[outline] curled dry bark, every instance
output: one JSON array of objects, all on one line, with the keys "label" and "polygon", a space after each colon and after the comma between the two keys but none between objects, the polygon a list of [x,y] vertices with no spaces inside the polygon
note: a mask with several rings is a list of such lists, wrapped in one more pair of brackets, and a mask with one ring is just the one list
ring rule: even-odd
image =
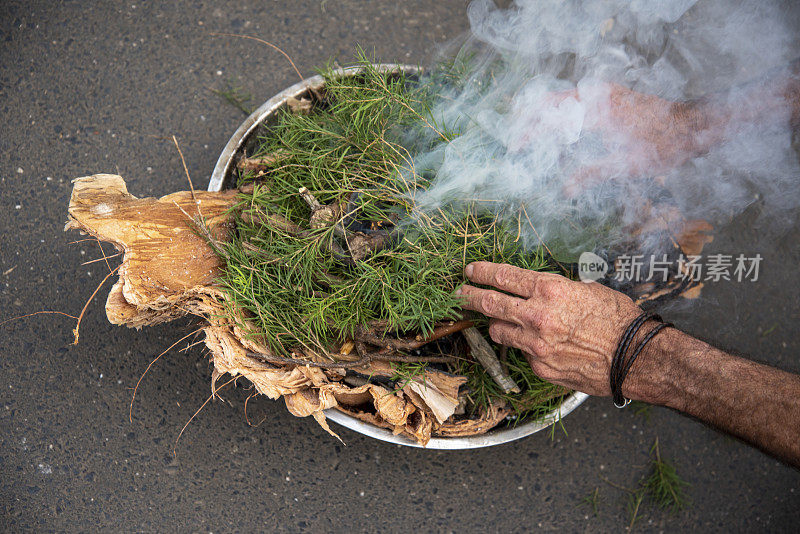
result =
[{"label": "curled dry bark", "polygon": [[[371,381],[354,387],[343,380],[347,368],[355,367],[364,376],[391,378],[395,371],[387,361],[369,358],[360,366],[344,363],[337,365],[320,355],[311,355],[323,367],[282,361],[238,328],[247,319],[225,320],[229,313],[225,294],[213,284],[223,266],[208,244],[208,239],[224,240],[230,225],[228,210],[235,199],[236,192],[179,192],[160,198],[137,198],[128,193],[124,180],[118,175],[99,174],[76,179],[70,201],[68,229],[75,229],[111,243],[124,254],[118,277],[106,300],[106,312],[110,322],[135,328],[167,321],[189,314],[203,317],[207,324],[204,329],[214,366],[213,381],[226,373],[247,378],[261,394],[273,399],[283,397],[289,411],[298,417],[312,416],[330,433],[324,414],[325,409],[336,408],[424,444],[436,433],[446,435],[463,435],[465,425],[448,421],[458,407],[458,389],[467,379],[432,370],[407,382],[395,384],[393,389]],[[370,344],[387,355],[402,358],[404,352],[431,340],[370,338],[371,333],[363,333],[365,338],[357,341],[357,345]],[[497,424],[507,413],[501,405],[482,416],[469,432],[480,433]],[[468,320],[441,325],[432,336],[446,335],[472,325]],[[207,236],[192,227],[191,219],[198,215],[206,222]]]}]

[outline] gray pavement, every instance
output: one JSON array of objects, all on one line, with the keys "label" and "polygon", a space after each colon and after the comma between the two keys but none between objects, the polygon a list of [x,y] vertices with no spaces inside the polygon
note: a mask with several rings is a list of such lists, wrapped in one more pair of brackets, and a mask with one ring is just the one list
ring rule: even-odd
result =
[{"label": "gray pavement", "polygon": [[[642,531],[796,531],[800,513],[800,476],[798,472],[694,421],[664,409],[654,408],[649,419],[613,407],[609,399],[591,399],[564,421],[568,435],[541,433],[511,444],[477,451],[445,452],[400,448],[339,429],[346,447],[324,433],[313,420],[293,418],[281,403],[260,399],[249,402],[249,420],[263,424],[249,427],[242,410],[248,390],[227,391],[224,402],[210,403],[185,431],[173,458],[174,438],[209,393],[210,364],[200,347],[162,357],[140,386],[131,424],[127,419],[132,388],[151,358],[190,330],[189,321],[136,331],[107,324],[100,295],[83,320],[80,345],[70,347],[72,322],[60,316],[38,316],[0,326],[0,526],[3,530],[246,531],[447,531],[510,530],[621,531],[626,523],[625,495],[599,477],[630,487],[641,477],[654,438],[690,483],[691,508],[673,515],[646,505],[637,528]],[[359,43],[385,61],[425,62],[438,45],[467,29],[464,1],[180,1],[166,2],[3,1],[0,5],[0,313],[0,320],[46,308],[76,314],[105,273],[104,263],[80,264],[99,257],[96,243],[67,244],[79,236],[62,232],[72,178],[98,172],[121,173],[136,196],[162,195],[187,186],[170,135],[178,136],[195,185],[205,184],[221,149],[244,116],[209,91],[233,80],[261,102],[297,79],[281,55],[247,41],[208,35],[213,31],[253,34],[283,46],[305,75],[333,56],[346,61]],[[765,260],[757,284],[711,284],[700,302],[666,312],[682,328],[716,344],[800,372],[797,229],[781,240],[764,243],[757,226],[746,216],[712,244],[715,251],[761,253]],[[596,518],[579,500],[599,487],[600,501]]]}]

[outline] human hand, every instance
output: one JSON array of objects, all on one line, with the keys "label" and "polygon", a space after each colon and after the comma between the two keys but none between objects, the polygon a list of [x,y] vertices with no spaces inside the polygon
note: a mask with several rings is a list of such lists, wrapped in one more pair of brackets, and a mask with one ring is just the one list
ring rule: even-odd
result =
[{"label": "human hand", "polygon": [[[696,155],[708,149],[715,139],[712,116],[706,106],[696,102],[672,102],[653,95],[641,93],[613,83],[600,83],[593,86],[547,94],[542,103],[543,109],[548,108],[558,116],[558,108],[567,102],[578,103],[583,106],[583,130],[599,135],[607,154],[577,170],[563,189],[568,196],[574,196],[583,189],[604,181],[658,175],[684,163]],[[548,125],[544,123],[542,132],[535,132],[540,124],[535,124],[526,139],[530,141],[547,134]]]},{"label": "human hand", "polygon": [[489,334],[495,342],[520,349],[524,352],[534,372],[545,380],[593,395],[610,395],[609,376],[610,364],[618,342],[627,325],[641,313],[641,309],[627,296],[597,283],[586,283],[573,281],[556,274],[531,271],[512,266],[487,262],[473,262],[466,267],[465,275],[473,283],[496,287],[499,291],[465,285],[456,292],[464,299],[462,307],[490,316]]}]

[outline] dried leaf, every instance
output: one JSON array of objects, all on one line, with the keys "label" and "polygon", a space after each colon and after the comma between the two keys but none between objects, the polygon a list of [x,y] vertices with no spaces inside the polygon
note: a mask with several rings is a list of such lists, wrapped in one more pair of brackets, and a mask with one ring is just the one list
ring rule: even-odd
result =
[{"label": "dried leaf", "polygon": [[313,106],[313,101],[309,98],[301,96],[299,99],[295,97],[289,97],[286,102],[290,109],[293,113],[306,114],[310,113]]}]

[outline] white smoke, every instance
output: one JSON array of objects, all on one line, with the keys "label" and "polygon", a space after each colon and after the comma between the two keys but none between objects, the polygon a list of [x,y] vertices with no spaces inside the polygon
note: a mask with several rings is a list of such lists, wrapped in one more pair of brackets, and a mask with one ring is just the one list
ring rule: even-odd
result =
[{"label": "white smoke", "polygon": [[[800,174],[790,126],[792,107],[777,85],[789,75],[789,62],[800,55],[781,9],[767,1],[623,0],[588,1],[518,0],[507,9],[499,9],[488,0],[474,0],[467,9],[472,32],[458,54],[458,64],[468,70],[461,83],[447,86],[432,114],[443,127],[460,130],[462,135],[417,158],[415,166],[436,176],[427,191],[415,197],[422,210],[473,199],[505,216],[518,217],[524,211],[530,242],[561,243],[563,250],[573,252],[608,246],[626,237],[626,227],[642,221],[644,208],[651,214],[677,208],[688,218],[704,218],[719,226],[759,198],[764,204],[764,212],[780,219],[785,209],[798,206]],[[671,125],[646,107],[621,115],[609,101],[631,98],[624,88],[648,95],[659,105],[702,98],[713,124],[694,124],[658,150],[637,125],[649,124],[649,131],[660,131]],[[689,148],[690,144],[704,147],[698,154]]]}]

